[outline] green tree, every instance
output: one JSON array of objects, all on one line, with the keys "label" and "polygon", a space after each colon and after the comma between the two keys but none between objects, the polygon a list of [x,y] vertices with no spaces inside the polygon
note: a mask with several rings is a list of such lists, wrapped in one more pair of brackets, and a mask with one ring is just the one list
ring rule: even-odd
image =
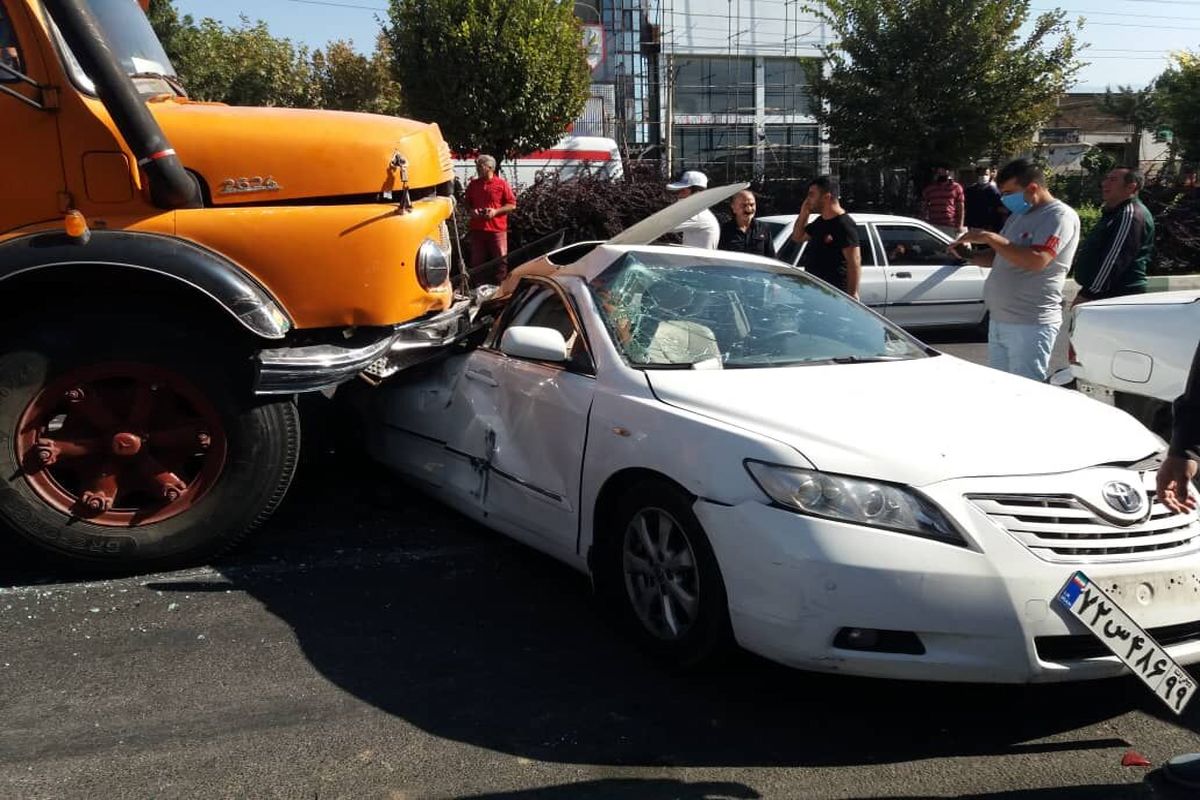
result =
[{"label": "green tree", "polygon": [[[911,168],[916,180],[938,161],[960,166],[972,159],[1016,153],[1030,145],[1037,129],[1053,114],[1058,98],[1073,85],[1080,66],[1075,26],[1067,22],[1065,12],[1057,10],[1031,18],[1031,0],[828,0],[809,9],[830,25],[833,43],[824,48],[826,71],[815,65],[809,73],[816,114],[845,155]],[[1032,25],[1025,35],[1020,31],[1028,22]]]},{"label": "green tree", "polygon": [[391,0],[386,32],[393,54],[393,74],[403,88],[406,109],[417,118],[436,121],[452,149],[459,151],[481,150],[494,154],[497,159],[523,154],[554,145],[581,111],[587,98],[590,79],[579,26],[573,12],[573,4],[564,0]]},{"label": "green tree", "polygon": [[189,95],[198,100],[226,102],[232,105],[314,107],[319,103],[319,94],[307,48],[295,46],[290,40],[271,36],[266,23],[241,17],[237,26],[227,26],[207,17],[198,23],[189,15],[180,16],[172,0],[151,0],[149,18]]},{"label": "green tree", "polygon": [[1154,81],[1164,124],[1174,133],[1174,147],[1183,158],[1193,161],[1200,160],[1200,53],[1185,51],[1172,54],[1172,65]]},{"label": "green tree", "polygon": [[381,35],[374,53],[368,57],[355,52],[351,43],[339,40],[330,43],[322,50],[315,51],[312,58],[313,72],[319,94],[321,107],[331,109],[397,115],[401,112],[400,87],[392,77],[390,48],[386,38]]},{"label": "green tree", "polygon": [[194,20],[190,15],[180,16],[174,5],[174,0],[150,0],[148,18],[167,54],[174,64],[181,56],[184,39],[189,31],[195,28]]},{"label": "green tree", "polygon": [[189,95],[197,99],[219,101],[234,105],[309,108],[318,105],[319,97],[307,48],[294,46],[290,40],[273,37],[264,21],[252,22],[243,16],[238,26],[227,26],[207,17],[179,36],[180,53],[176,65]]},{"label": "green tree", "polygon": [[1162,116],[1155,87],[1152,85],[1140,90],[1130,86],[1120,85],[1115,92],[1110,88],[1106,90],[1102,105],[1103,109],[1132,127],[1131,141],[1126,149],[1126,163],[1136,167],[1140,159],[1142,138],[1145,131],[1154,129],[1159,125]]}]

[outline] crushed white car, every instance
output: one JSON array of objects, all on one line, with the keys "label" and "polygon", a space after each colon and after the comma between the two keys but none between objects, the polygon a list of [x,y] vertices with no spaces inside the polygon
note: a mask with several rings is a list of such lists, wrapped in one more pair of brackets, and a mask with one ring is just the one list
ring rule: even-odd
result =
[{"label": "crushed white car", "polygon": [[[800,669],[908,679],[996,682],[1060,681],[1114,676],[1126,667],[1054,600],[1077,570],[1085,572],[1184,665],[1200,661],[1200,525],[1195,514],[1174,516],[1154,498],[1154,475],[1164,444],[1129,416],[1077,394],[970,364],[929,348],[871,310],[799,270],[759,257],[633,243],[585,243],[557,252],[521,283],[481,344],[414,371],[404,382],[371,394],[367,439],[373,456],[460,512],[590,575],[597,592],[643,644],[675,663],[695,664],[733,644]],[[1071,436],[1063,425],[1104,435]]]},{"label": "crushed white car", "polygon": [[1200,335],[1200,290],[1141,294],[1094,301],[1075,307],[1068,320],[1070,365],[1053,381],[1060,385],[1070,385],[1093,398],[1128,412],[1160,436],[1168,439],[1172,420],[1171,404],[1183,391]]}]

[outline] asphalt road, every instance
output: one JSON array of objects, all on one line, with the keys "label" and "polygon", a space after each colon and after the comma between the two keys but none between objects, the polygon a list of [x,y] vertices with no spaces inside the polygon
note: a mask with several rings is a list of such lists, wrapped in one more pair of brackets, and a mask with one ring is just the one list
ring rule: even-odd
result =
[{"label": "asphalt road", "polygon": [[[4,549],[0,578],[0,798],[534,798],[844,798],[961,797],[1054,799],[1175,797],[1149,769],[1120,766],[1123,753],[1134,748],[1156,762],[1200,746],[1200,703],[1176,720],[1132,679],[1050,687],[976,687],[912,684],[803,674],[744,656],[718,673],[673,675],[632,648],[593,606],[583,577],[415,495],[375,468],[323,456],[308,460],[281,514],[244,549],[215,567],[111,581],[72,582]],[[984,345],[931,334],[938,347],[979,360]]]}]

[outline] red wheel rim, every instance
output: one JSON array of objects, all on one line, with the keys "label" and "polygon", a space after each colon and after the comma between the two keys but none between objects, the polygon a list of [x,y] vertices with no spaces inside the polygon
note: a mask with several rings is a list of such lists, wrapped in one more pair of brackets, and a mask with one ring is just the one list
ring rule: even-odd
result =
[{"label": "red wheel rim", "polygon": [[43,389],[28,405],[18,424],[15,453],[30,487],[48,505],[72,517],[107,527],[135,527],[160,522],[181,514],[201,500],[216,483],[224,467],[228,440],[215,407],[187,379],[170,370],[140,363],[105,363],[72,370]]}]

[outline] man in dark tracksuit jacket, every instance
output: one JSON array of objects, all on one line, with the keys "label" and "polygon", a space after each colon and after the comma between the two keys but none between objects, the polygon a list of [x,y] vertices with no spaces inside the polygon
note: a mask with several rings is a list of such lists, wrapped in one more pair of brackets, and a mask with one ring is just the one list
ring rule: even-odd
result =
[{"label": "man in dark tracksuit jacket", "polygon": [[1146,273],[1154,252],[1154,219],[1137,195],[1145,180],[1139,171],[1125,168],[1115,168],[1102,181],[1103,210],[1102,218],[1080,245],[1074,267],[1075,279],[1081,288],[1074,304],[1092,300],[1145,292],[1147,283]]}]

